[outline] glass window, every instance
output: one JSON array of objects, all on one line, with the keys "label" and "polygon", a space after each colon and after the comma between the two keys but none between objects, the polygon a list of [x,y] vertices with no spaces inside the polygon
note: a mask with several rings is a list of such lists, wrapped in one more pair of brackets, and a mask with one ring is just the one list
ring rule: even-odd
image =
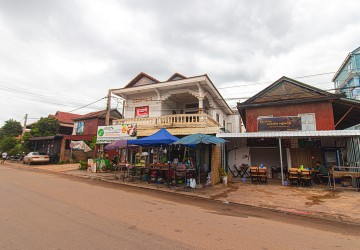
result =
[{"label": "glass window", "polygon": [[302,130],[305,131],[315,131],[316,129],[316,124],[315,113],[307,113],[303,114],[299,114],[299,115],[301,118]]}]

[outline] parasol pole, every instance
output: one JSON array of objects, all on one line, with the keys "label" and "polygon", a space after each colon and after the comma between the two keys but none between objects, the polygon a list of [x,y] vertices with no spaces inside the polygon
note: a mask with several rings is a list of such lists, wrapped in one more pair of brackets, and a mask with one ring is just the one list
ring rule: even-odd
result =
[{"label": "parasol pole", "polygon": [[[197,165],[198,169],[198,184],[202,184],[200,182],[200,170],[201,166],[200,168],[200,162],[198,166]],[[195,151],[198,152],[199,152],[199,158],[200,160],[200,155],[201,149]],[[198,147],[199,143],[198,145],[195,147]],[[201,160],[200,161],[201,163]]]}]

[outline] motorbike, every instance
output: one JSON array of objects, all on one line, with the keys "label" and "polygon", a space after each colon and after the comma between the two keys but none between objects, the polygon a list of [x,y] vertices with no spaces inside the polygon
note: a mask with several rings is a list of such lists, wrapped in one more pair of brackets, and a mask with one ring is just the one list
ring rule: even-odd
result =
[{"label": "motorbike", "polygon": [[22,162],[24,157],[24,154],[18,154],[14,156],[11,156],[7,159],[11,161],[10,162],[14,163],[15,162]]}]

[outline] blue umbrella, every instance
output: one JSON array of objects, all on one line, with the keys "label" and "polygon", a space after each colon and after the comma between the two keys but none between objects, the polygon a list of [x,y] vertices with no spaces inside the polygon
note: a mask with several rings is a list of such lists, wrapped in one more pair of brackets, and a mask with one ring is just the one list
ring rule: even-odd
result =
[{"label": "blue umbrella", "polygon": [[203,143],[204,144],[218,144],[227,142],[226,140],[213,136],[205,134],[197,133],[199,134],[195,134],[183,137],[183,138],[173,143],[173,144],[192,145]]}]

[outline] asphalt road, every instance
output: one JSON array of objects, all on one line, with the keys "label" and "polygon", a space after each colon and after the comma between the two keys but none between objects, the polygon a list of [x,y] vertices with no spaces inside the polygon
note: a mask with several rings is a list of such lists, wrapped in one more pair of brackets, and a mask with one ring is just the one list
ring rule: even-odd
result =
[{"label": "asphalt road", "polygon": [[144,190],[91,180],[85,180],[67,176],[36,171],[10,168],[0,164],[0,249],[330,249],[360,249],[360,226],[291,215],[260,209],[217,202],[148,190]]}]

